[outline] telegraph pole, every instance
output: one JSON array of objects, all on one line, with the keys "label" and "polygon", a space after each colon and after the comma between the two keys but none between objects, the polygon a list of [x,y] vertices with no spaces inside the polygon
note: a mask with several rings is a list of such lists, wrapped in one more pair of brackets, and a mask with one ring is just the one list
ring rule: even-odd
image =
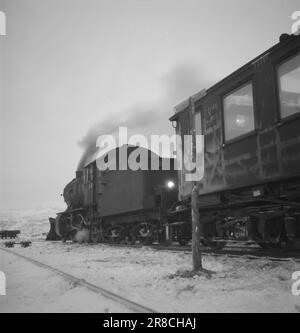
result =
[{"label": "telegraph pole", "polygon": [[[191,195],[191,207],[192,229],[192,253],[193,267],[193,271],[197,271],[202,270],[202,259],[200,247],[201,227],[200,215],[199,210],[199,205],[198,194],[199,196],[198,185],[196,181],[193,185]],[[196,160],[196,138],[197,132],[196,134],[195,113],[195,103],[193,98],[191,97],[189,101],[190,107],[190,125],[191,133],[193,137],[192,144],[192,152],[191,157]]]},{"label": "telegraph pole", "polygon": [[200,246],[201,230],[201,225],[199,209],[198,198],[198,187],[196,183],[195,183],[192,190],[191,197],[191,206],[192,228],[192,253],[193,267],[193,271],[197,271],[202,270],[202,258]]}]

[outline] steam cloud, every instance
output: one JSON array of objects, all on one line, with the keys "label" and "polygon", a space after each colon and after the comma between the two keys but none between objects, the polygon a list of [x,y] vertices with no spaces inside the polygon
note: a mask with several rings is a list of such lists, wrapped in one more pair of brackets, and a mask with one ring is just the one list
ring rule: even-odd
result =
[{"label": "steam cloud", "polygon": [[132,107],[124,110],[118,115],[108,119],[105,119],[91,126],[84,137],[78,142],[79,146],[83,149],[83,153],[80,159],[77,169],[81,170],[90,158],[96,155],[98,149],[96,145],[97,138],[101,135],[108,134],[116,134],[118,130],[119,126],[128,126],[128,131],[132,134],[140,134],[139,129],[144,134],[148,132],[149,134],[171,134],[173,131],[168,119],[171,115],[171,111],[175,105],[199,91],[211,85],[211,77],[209,80],[207,73],[202,71],[202,75],[199,74],[199,68],[189,65],[181,65],[176,67],[170,72],[161,78],[162,96],[158,103],[151,105],[147,105],[147,103],[133,105]]}]

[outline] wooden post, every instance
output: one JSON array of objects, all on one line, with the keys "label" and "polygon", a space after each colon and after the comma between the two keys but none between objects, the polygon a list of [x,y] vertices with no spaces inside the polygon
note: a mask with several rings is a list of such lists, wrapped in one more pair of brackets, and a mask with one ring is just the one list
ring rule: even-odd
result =
[{"label": "wooden post", "polygon": [[193,271],[197,271],[202,270],[202,259],[200,247],[201,228],[200,221],[200,217],[198,199],[198,187],[196,183],[195,183],[192,190],[191,197],[191,205],[192,227],[192,251],[193,267]]}]

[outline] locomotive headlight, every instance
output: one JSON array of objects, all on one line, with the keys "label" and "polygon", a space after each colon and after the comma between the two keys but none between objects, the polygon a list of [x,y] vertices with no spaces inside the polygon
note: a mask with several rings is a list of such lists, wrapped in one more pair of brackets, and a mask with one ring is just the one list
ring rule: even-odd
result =
[{"label": "locomotive headlight", "polygon": [[175,183],[172,181],[168,181],[167,183],[167,187],[170,189],[174,188],[175,187]]}]

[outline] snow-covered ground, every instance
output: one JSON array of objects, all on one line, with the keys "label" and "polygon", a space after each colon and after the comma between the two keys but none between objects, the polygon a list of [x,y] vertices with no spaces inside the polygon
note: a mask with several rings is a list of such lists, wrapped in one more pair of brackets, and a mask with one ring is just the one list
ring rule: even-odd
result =
[{"label": "snow-covered ground", "polygon": [[[159,251],[148,248],[134,248],[114,247],[102,244],[90,245],[43,241],[33,222],[33,245],[28,248],[14,247],[14,251],[51,265],[77,277],[103,287],[153,309],[163,312],[300,312],[300,296],[293,296],[291,292],[292,281],[291,276],[294,271],[300,271],[300,264],[292,260],[285,262],[274,262],[263,259],[230,258],[226,256],[216,257],[209,255],[203,256],[203,263],[205,268],[215,271],[215,275],[210,279],[198,276],[191,278],[170,277],[178,270],[191,269],[191,254],[183,252]],[[0,270],[4,270],[11,285],[10,292],[4,299],[1,295],[0,311],[7,309],[11,311],[60,311],[63,307],[64,311],[103,311],[104,305],[95,301],[95,308],[86,306],[94,296],[82,288],[70,289],[66,282],[62,281],[40,268],[35,269],[31,268],[20,259],[14,259],[10,258],[11,264],[0,262]],[[38,288],[41,292],[33,293],[34,297],[28,297],[32,292],[32,288]],[[24,227],[26,231],[30,237],[30,228]],[[47,218],[39,226],[44,224],[48,226]],[[4,257],[0,251],[0,258]],[[20,303],[20,299],[27,300]],[[108,309],[112,307],[105,305]],[[51,301],[47,302],[48,297]]]},{"label": "snow-covered ground", "polygon": [[7,283],[6,290],[6,296],[0,296],[0,313],[23,312],[126,312],[129,310],[115,302],[109,300],[82,287],[75,285],[69,281],[66,281],[59,276],[13,255],[5,252],[1,252],[0,262],[1,270],[5,271]]},{"label": "snow-covered ground", "polygon": [[[122,295],[132,300],[161,312],[300,312],[300,297],[291,295],[291,276],[293,272],[300,269],[299,264],[292,261],[288,262],[270,262],[264,259],[255,260],[205,256],[204,261],[205,268],[218,272],[210,280],[203,277],[185,278],[169,278],[179,269],[190,269],[191,253],[161,252],[146,248],[139,249],[117,248],[104,245],[87,245],[41,242],[34,242],[30,248],[15,247],[14,251],[21,253],[53,266],[78,277]],[[21,285],[24,293],[31,290],[32,286],[28,281],[37,282],[38,289],[53,291],[53,300],[60,292],[60,288],[65,288],[43,277],[43,272],[32,274],[22,264],[19,273],[14,277],[16,285]],[[38,308],[37,304],[43,302],[43,298],[35,297],[28,301],[31,307],[22,307],[20,303],[16,302],[15,311],[26,311]],[[79,298],[73,299],[67,294],[63,302],[66,311],[74,311],[74,302]],[[19,260],[12,265],[6,265],[4,269],[9,281],[10,276],[14,276],[17,264],[21,264]],[[13,303],[18,299],[9,295],[5,297],[10,305],[10,309],[14,310]],[[76,310],[84,311],[86,292],[82,297],[82,309],[78,303]],[[61,309],[59,301],[56,308],[56,303],[50,303],[49,311]],[[46,303],[43,309],[47,309]],[[15,290],[14,295],[19,292]],[[68,299],[70,303],[67,307]],[[98,311],[102,310],[101,306]]]}]

